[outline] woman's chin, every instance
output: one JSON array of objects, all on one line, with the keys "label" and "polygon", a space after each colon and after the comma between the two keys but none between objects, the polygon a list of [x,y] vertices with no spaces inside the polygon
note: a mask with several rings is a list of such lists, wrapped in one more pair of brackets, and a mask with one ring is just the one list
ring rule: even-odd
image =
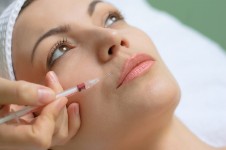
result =
[{"label": "woman's chin", "polygon": [[157,75],[152,73],[148,73],[140,77],[130,81],[124,85],[121,86],[122,90],[121,92],[120,90],[121,100],[121,104],[125,103],[125,106],[130,109],[134,109],[136,111],[147,112],[152,115],[157,114],[164,111],[170,110],[174,111],[176,107],[179,102],[180,96],[180,89],[176,81],[172,76],[164,77],[160,76],[162,75],[157,76]]}]

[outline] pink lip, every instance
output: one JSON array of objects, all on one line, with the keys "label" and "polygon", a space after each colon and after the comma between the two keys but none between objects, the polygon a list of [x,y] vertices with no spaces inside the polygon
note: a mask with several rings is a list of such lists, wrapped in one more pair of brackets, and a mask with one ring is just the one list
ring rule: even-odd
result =
[{"label": "pink lip", "polygon": [[136,78],[137,77],[142,75],[147,72],[152,65],[153,65],[154,61],[149,55],[145,54],[137,54],[127,59],[123,67],[120,78],[119,79],[117,88],[119,88],[121,85],[126,83]]}]

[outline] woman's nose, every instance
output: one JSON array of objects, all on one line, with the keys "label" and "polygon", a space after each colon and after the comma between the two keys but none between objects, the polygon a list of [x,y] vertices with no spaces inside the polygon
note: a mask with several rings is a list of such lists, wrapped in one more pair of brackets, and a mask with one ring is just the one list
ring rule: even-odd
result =
[{"label": "woman's nose", "polygon": [[128,48],[129,46],[129,44],[127,40],[122,34],[119,30],[112,29],[108,28],[103,28],[97,27],[90,30],[90,35],[86,38],[90,41],[90,45],[94,48],[95,53],[100,61],[102,62],[106,62],[110,60],[116,56],[119,50],[123,48]]}]

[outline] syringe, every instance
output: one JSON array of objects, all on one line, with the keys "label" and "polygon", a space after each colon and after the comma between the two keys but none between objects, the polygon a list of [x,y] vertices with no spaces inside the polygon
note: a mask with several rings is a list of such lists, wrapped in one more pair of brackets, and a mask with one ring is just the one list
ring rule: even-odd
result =
[{"label": "syringe", "polygon": [[[100,81],[100,79],[99,78],[95,78],[97,79],[89,80],[87,81],[79,84],[74,87],[73,87],[62,92],[56,95],[56,99],[58,99],[60,97],[67,97],[74,94],[74,93],[81,92],[83,90],[84,90],[88,89],[92,87]],[[4,117],[0,118],[0,124],[2,124],[8,121],[15,119],[17,119],[29,113],[33,112],[41,107],[33,106],[27,106],[22,109],[18,111],[13,112],[9,114]]]}]

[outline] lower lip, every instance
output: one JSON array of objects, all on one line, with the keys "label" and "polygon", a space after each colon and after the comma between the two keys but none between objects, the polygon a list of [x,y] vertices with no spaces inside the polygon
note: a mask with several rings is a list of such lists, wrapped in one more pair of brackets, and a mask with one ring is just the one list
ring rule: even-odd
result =
[{"label": "lower lip", "polygon": [[146,73],[153,64],[155,62],[150,60],[148,61],[146,61],[141,63],[130,71],[126,76],[120,86],[126,83],[127,83],[132,80]]}]

